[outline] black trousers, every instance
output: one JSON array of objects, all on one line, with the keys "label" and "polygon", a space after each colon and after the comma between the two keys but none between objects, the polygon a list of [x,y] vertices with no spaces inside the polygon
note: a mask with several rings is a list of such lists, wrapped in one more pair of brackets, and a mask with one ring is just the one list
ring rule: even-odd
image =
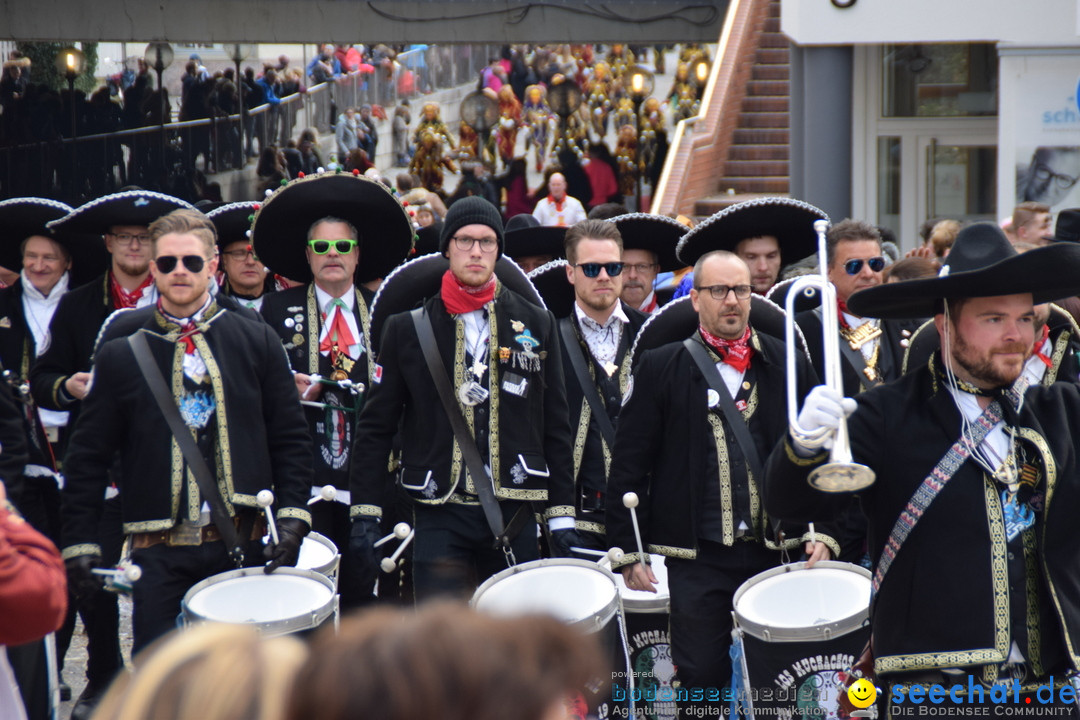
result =
[{"label": "black trousers", "polygon": [[[508,568],[506,554],[494,546],[494,538],[486,520],[482,507],[447,503],[439,506],[416,504],[414,508],[414,587],[417,603],[435,597],[470,598],[477,586],[493,575]],[[536,522],[530,508],[519,502],[500,502],[504,524],[508,524],[519,508],[528,515],[523,527],[510,544],[517,564],[539,559],[539,549]]]},{"label": "black trousers", "polygon": [[732,665],[729,653],[731,644],[733,597],[740,585],[751,577],[778,564],[779,554],[764,547],[759,541],[737,541],[730,547],[707,541],[700,541],[697,559],[692,560],[666,558],[671,603],[670,632],[673,657],[682,688],[703,690],[705,696],[721,697],[731,683]]},{"label": "black trousers", "polygon": [[[164,543],[133,551],[132,560],[142,568],[142,577],[133,585],[133,657],[159,637],[176,628],[183,597],[193,585],[213,575],[234,569],[235,566],[228,556],[224,542],[219,540],[196,546],[170,546]],[[259,540],[250,541],[245,557],[245,565],[251,566],[263,564],[262,545]]]}]

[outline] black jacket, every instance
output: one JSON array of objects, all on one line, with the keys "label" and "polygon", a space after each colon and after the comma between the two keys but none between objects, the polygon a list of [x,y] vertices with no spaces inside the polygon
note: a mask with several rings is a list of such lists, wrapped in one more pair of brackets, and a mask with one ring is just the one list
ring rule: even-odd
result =
[{"label": "black jacket", "polygon": [[[183,354],[175,340],[178,327],[167,322],[153,306],[121,313],[106,332],[116,334],[99,346],[94,365],[94,379],[65,457],[67,482],[62,495],[63,534],[66,557],[97,552],[97,523],[114,453],[120,452],[121,470],[118,477],[124,532],[148,532],[171,528],[178,517],[183,461],[171,440],[172,434],[139,369],[126,337],[136,325],[146,338],[163,376],[176,387],[181,383]],[[257,507],[255,495],[264,487],[274,490],[279,517],[295,517],[311,524],[307,504],[311,483],[310,439],[296,394],[295,385],[276,336],[264,324],[234,312],[226,312],[213,303],[204,316],[205,329],[195,340],[206,344],[217,367],[208,369],[218,406],[216,413],[217,447],[224,472],[217,479],[224,498],[234,506]]]},{"label": "black jacket", "polygon": [[[970,459],[949,480],[901,547],[877,595],[871,618],[877,671],[881,673],[1002,663],[1008,655],[1010,638],[1006,549],[999,490]],[[877,481],[859,495],[869,519],[870,559],[876,563],[897,519],[919,485],[960,436],[962,418],[954,400],[929,367],[924,366],[889,384],[863,393],[849,422],[853,459],[874,469]],[[1034,545],[1044,591],[1048,587],[1055,613],[1039,622],[1045,648],[1047,634],[1066,632],[1071,667],[1080,667],[1076,649],[1080,647],[1080,536],[1076,531],[1076,509],[1080,504],[1080,468],[1076,467],[1080,443],[1080,388],[1070,382],[1029,389],[1019,417],[1023,446],[1043,472],[1037,492],[1045,510],[1036,514]],[[807,485],[806,476],[825,456],[800,460],[784,439],[771,453],[766,474],[765,503],[770,514],[793,521],[830,516],[846,506],[847,496],[819,492]],[[1034,655],[1029,648],[1021,648],[1029,662]]]},{"label": "black jacket", "polygon": [[[624,398],[609,481],[609,497],[618,498],[633,490],[641,500],[637,510],[645,552],[690,559],[696,557],[707,483],[717,483],[729,475],[720,469],[729,465],[728,457],[718,458],[714,433],[708,416],[711,411],[707,404],[708,382],[681,341],[645,352],[635,367],[632,390]],[[750,339],[755,350],[751,369],[756,379],[746,413],[750,413],[748,425],[762,463],[778,439],[787,432],[784,345],[778,340],[755,331]],[[638,560],[630,513],[620,502],[610,502],[606,517],[609,544],[626,550],[624,565]],[[799,357],[798,382],[801,398],[817,381],[808,361]],[[772,547],[780,544],[759,503],[754,527]],[[807,539],[802,528],[786,528],[784,546],[794,548]],[[835,555],[840,549],[826,532],[818,532],[818,540],[828,543]],[[761,495],[762,478],[751,478]],[[726,523],[733,535],[735,530],[729,516]],[[729,447],[735,438],[727,438]]]},{"label": "black jacket", "polygon": [[[490,399],[484,405],[465,409],[467,415],[489,438],[490,464],[498,499],[544,502],[546,517],[574,515],[571,449],[563,369],[558,355],[560,346],[554,316],[500,285],[495,297],[496,351],[488,355]],[[351,472],[352,516],[381,517],[387,457],[400,424],[402,451],[399,485],[417,502],[435,504],[476,496],[471,478],[461,483],[464,465],[454,447],[453,433],[425,361],[409,312],[389,317],[383,331],[375,377],[360,417]],[[464,348],[456,342],[456,324],[437,295],[425,302],[446,371],[456,389],[464,373]],[[537,341],[534,360],[519,364],[524,346],[516,338],[526,331]]]}]

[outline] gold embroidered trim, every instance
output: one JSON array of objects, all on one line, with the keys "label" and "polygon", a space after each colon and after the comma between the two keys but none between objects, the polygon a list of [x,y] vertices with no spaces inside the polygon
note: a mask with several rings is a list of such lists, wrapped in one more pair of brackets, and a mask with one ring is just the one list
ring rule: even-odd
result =
[{"label": "gold embroidered trim", "polygon": [[707,417],[712,429],[715,445],[719,481],[723,540],[724,545],[731,546],[734,541],[732,484],[725,432],[721,421],[713,412],[708,412]]},{"label": "gold embroidered trim", "polygon": [[1007,558],[1007,539],[1002,509],[996,483],[984,473],[984,481],[983,486],[986,505],[991,547],[991,573],[995,631],[994,646],[1004,659],[1008,654],[1010,637],[1008,575]]},{"label": "gold embroidered trim", "polygon": [[1071,335],[1071,331],[1063,331],[1057,338],[1054,344],[1051,360],[1051,366],[1046,369],[1041,382],[1041,386],[1049,386],[1055,382],[1059,373],[1062,361],[1068,349],[1069,342]]},{"label": "gold embroidered trim", "polygon": [[192,335],[197,350],[200,354],[207,369],[216,402],[217,447],[215,449],[215,457],[219,472],[217,478],[220,493],[230,514],[235,515],[233,500],[235,489],[232,470],[233,462],[228,425],[228,415],[223,380],[220,370],[203,334]]},{"label": "gold embroidered trim", "polygon": [[102,554],[100,546],[96,544],[86,543],[66,547],[62,550],[61,555],[62,559],[66,560],[71,558],[89,555],[96,555],[100,556]]},{"label": "gold embroidered trim", "polygon": [[663,545],[647,544],[645,549],[652,554],[658,554],[670,557],[684,559],[696,559],[697,555],[697,550]]},{"label": "gold embroidered trim", "polygon": [[587,400],[583,398],[580,414],[575,436],[573,452],[573,461],[574,465],[573,469],[576,486],[580,487],[580,482],[578,482],[578,476],[580,472],[591,416],[591,408]]},{"label": "gold embroidered trim", "polygon": [[367,517],[382,518],[383,514],[382,510],[379,506],[363,504],[359,505],[354,505],[350,507],[350,518],[363,517]]},{"label": "gold embroidered trim", "polygon": [[923,653],[876,657],[874,663],[875,671],[880,674],[895,672],[944,668],[1004,662],[1005,656],[996,650],[990,649],[974,649],[936,653]]},{"label": "gold embroidered trim", "polygon": [[154,532],[171,529],[177,524],[175,520],[171,519],[158,520],[124,523],[122,527],[124,533]]},{"label": "gold embroidered trim", "polygon": [[575,510],[574,506],[568,505],[563,505],[545,508],[541,516],[546,520],[557,517],[575,517]]},{"label": "gold embroidered trim", "polygon": [[1031,665],[1032,672],[1037,676],[1041,676],[1045,673],[1041,663],[1041,638],[1039,630],[1039,583],[1037,571],[1037,544],[1034,526],[1030,526],[1022,531],[1025,574],[1027,648],[1025,655]]},{"label": "gold embroidered trim", "polygon": [[575,527],[577,530],[595,533],[602,535],[606,535],[606,530],[605,525],[595,522],[577,519],[575,521]]},{"label": "gold embroidered trim", "polygon": [[800,467],[809,467],[819,465],[827,456],[827,452],[824,450],[811,457],[807,458],[800,457],[794,450],[791,445],[791,438],[786,436],[783,445],[787,459],[792,463]]},{"label": "gold embroidered trim", "polygon": [[276,514],[277,519],[293,518],[302,520],[310,526],[312,525],[312,518],[309,510],[298,508],[280,508]]}]

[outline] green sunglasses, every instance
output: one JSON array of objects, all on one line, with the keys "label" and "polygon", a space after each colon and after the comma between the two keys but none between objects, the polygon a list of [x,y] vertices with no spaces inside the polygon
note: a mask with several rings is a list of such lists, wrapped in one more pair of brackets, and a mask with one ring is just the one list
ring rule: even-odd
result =
[{"label": "green sunglasses", "polygon": [[333,245],[337,253],[342,255],[350,253],[359,241],[352,239],[327,240],[313,239],[308,241],[309,246],[314,253],[320,255],[327,254]]}]

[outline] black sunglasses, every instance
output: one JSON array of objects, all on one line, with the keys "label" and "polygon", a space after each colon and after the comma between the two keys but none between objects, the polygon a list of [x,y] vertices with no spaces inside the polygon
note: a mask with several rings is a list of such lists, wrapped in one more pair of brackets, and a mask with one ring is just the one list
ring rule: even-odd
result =
[{"label": "black sunglasses", "polygon": [[573,266],[581,269],[586,278],[595,278],[599,276],[601,269],[605,269],[609,277],[615,277],[620,275],[624,268],[624,263],[620,262],[596,263],[591,262],[576,264]]},{"label": "black sunglasses", "polygon": [[861,259],[852,259],[844,263],[844,268],[847,274],[853,276],[858,274],[862,269],[864,262],[867,264],[872,272],[881,272],[885,265],[885,258],[880,256],[871,258],[865,260]]},{"label": "black sunglasses", "polygon": [[176,269],[178,262],[182,261],[185,268],[192,273],[198,273],[202,271],[205,265],[206,261],[202,256],[196,255],[189,255],[179,258],[176,256],[166,255],[158,257],[154,261],[156,266],[162,274],[170,274]]}]

